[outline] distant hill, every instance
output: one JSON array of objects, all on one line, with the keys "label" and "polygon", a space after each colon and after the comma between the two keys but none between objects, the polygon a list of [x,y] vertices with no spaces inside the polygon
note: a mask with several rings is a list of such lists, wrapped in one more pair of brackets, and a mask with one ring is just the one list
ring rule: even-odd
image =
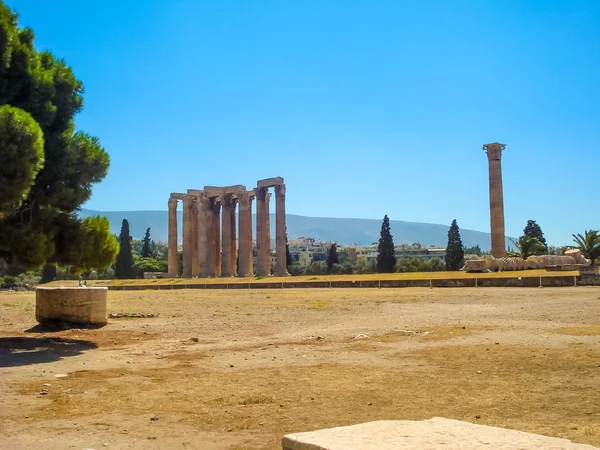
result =
[{"label": "distant hill", "polygon": [[[324,218],[303,216],[288,214],[287,218],[288,238],[309,237],[325,241],[335,241],[342,245],[355,244],[368,245],[378,240],[381,224],[381,219]],[[151,236],[154,240],[166,242],[168,237],[168,211],[109,211],[105,212],[82,209],[79,214],[82,218],[99,215],[107,217],[111,223],[111,232],[119,234],[122,221],[125,217],[129,222],[131,235],[136,239],[141,239],[147,227],[151,227]],[[425,246],[446,246],[449,225],[399,221],[391,220],[390,224],[395,243],[400,244],[404,243],[409,244],[417,242]],[[461,235],[464,245],[468,247],[478,245],[484,250],[490,250],[490,233],[465,229],[461,229]],[[275,215],[271,214],[271,237],[275,238]],[[182,212],[178,210],[179,239],[181,239]],[[255,215],[253,221],[255,227]]]}]

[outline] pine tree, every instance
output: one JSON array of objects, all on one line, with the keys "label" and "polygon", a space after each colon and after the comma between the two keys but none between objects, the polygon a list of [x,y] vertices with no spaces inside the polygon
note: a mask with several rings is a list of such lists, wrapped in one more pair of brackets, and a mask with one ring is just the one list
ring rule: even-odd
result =
[{"label": "pine tree", "polygon": [[141,254],[142,257],[147,258],[151,256],[152,252],[151,245],[150,232],[151,228],[149,226],[146,231],[145,235],[142,241],[143,243]]},{"label": "pine tree", "polygon": [[448,232],[448,242],[446,250],[446,270],[460,270],[464,263],[464,249],[460,235],[460,231],[456,220],[454,218]]},{"label": "pine tree", "polygon": [[526,237],[537,238],[539,242],[543,245],[543,249],[541,248],[536,254],[543,254],[547,253],[548,249],[546,240],[540,227],[534,220],[528,220],[527,224],[523,231],[523,235]]},{"label": "pine tree", "polygon": [[133,278],[133,264],[134,264],[131,245],[132,236],[130,236],[129,225],[128,221],[125,218],[122,223],[122,226],[119,238],[120,245],[120,249],[115,262],[115,276],[119,279],[129,279]]},{"label": "pine tree", "polygon": [[339,264],[339,260],[337,250],[337,246],[334,242],[330,247],[327,258],[326,257],[327,272],[330,273],[332,269],[334,264]]},{"label": "pine tree", "polygon": [[378,246],[378,252],[376,268],[378,273],[392,273],[395,269],[396,260],[395,256],[393,238],[390,232],[389,218],[385,214],[382,224]]}]

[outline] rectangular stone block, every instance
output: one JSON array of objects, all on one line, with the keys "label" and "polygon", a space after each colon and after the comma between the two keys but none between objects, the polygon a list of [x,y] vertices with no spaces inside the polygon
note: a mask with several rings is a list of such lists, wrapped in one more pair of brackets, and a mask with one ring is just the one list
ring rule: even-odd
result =
[{"label": "rectangular stone block", "polygon": [[489,449],[500,450],[599,450],[595,447],[582,444],[577,444],[565,439],[549,437],[525,432],[481,425],[461,421],[442,418],[433,418],[428,420],[418,421],[379,421],[302,433],[289,434],[283,437],[282,444],[283,450],[435,450],[450,449],[473,450]]}]

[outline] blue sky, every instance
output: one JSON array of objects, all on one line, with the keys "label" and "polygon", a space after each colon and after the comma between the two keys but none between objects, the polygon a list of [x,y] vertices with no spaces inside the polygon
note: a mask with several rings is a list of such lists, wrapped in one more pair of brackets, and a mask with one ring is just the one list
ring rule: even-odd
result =
[{"label": "blue sky", "polygon": [[599,172],[600,163],[600,1],[455,0],[371,1],[334,0],[244,1],[153,1],[6,0],[20,15],[20,24],[34,28],[37,48],[48,50],[65,59],[85,85],[85,109],[77,118],[77,127],[99,137],[113,160],[108,177],[96,187],[86,208],[99,210],[166,209],[169,193],[210,185],[244,184],[251,189],[260,178],[284,176],[287,186],[287,213],[313,216],[379,218],[387,213],[391,219],[449,224],[455,217],[462,228],[489,231],[489,211],[487,162],[482,144],[497,141],[507,144],[503,159],[506,234],[518,236],[529,218],[538,221],[551,244],[569,244],[571,233],[600,227]]}]

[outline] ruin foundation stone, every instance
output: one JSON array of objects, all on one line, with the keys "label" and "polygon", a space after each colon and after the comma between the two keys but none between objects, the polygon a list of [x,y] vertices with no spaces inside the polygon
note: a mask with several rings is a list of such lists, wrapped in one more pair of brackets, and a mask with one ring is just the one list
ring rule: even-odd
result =
[{"label": "ruin foundation stone", "polygon": [[99,326],[107,323],[107,298],[108,288],[104,287],[38,287],[36,290],[36,320],[41,324],[48,324],[60,322]]},{"label": "ruin foundation stone", "polygon": [[597,447],[581,444],[577,444],[565,439],[550,437],[513,430],[474,424],[467,422],[436,417],[428,420],[418,421],[378,421],[349,426],[285,435],[282,442],[283,450],[418,450],[449,449],[478,450],[485,448],[500,450],[537,450],[541,449],[552,450],[598,450]]}]

